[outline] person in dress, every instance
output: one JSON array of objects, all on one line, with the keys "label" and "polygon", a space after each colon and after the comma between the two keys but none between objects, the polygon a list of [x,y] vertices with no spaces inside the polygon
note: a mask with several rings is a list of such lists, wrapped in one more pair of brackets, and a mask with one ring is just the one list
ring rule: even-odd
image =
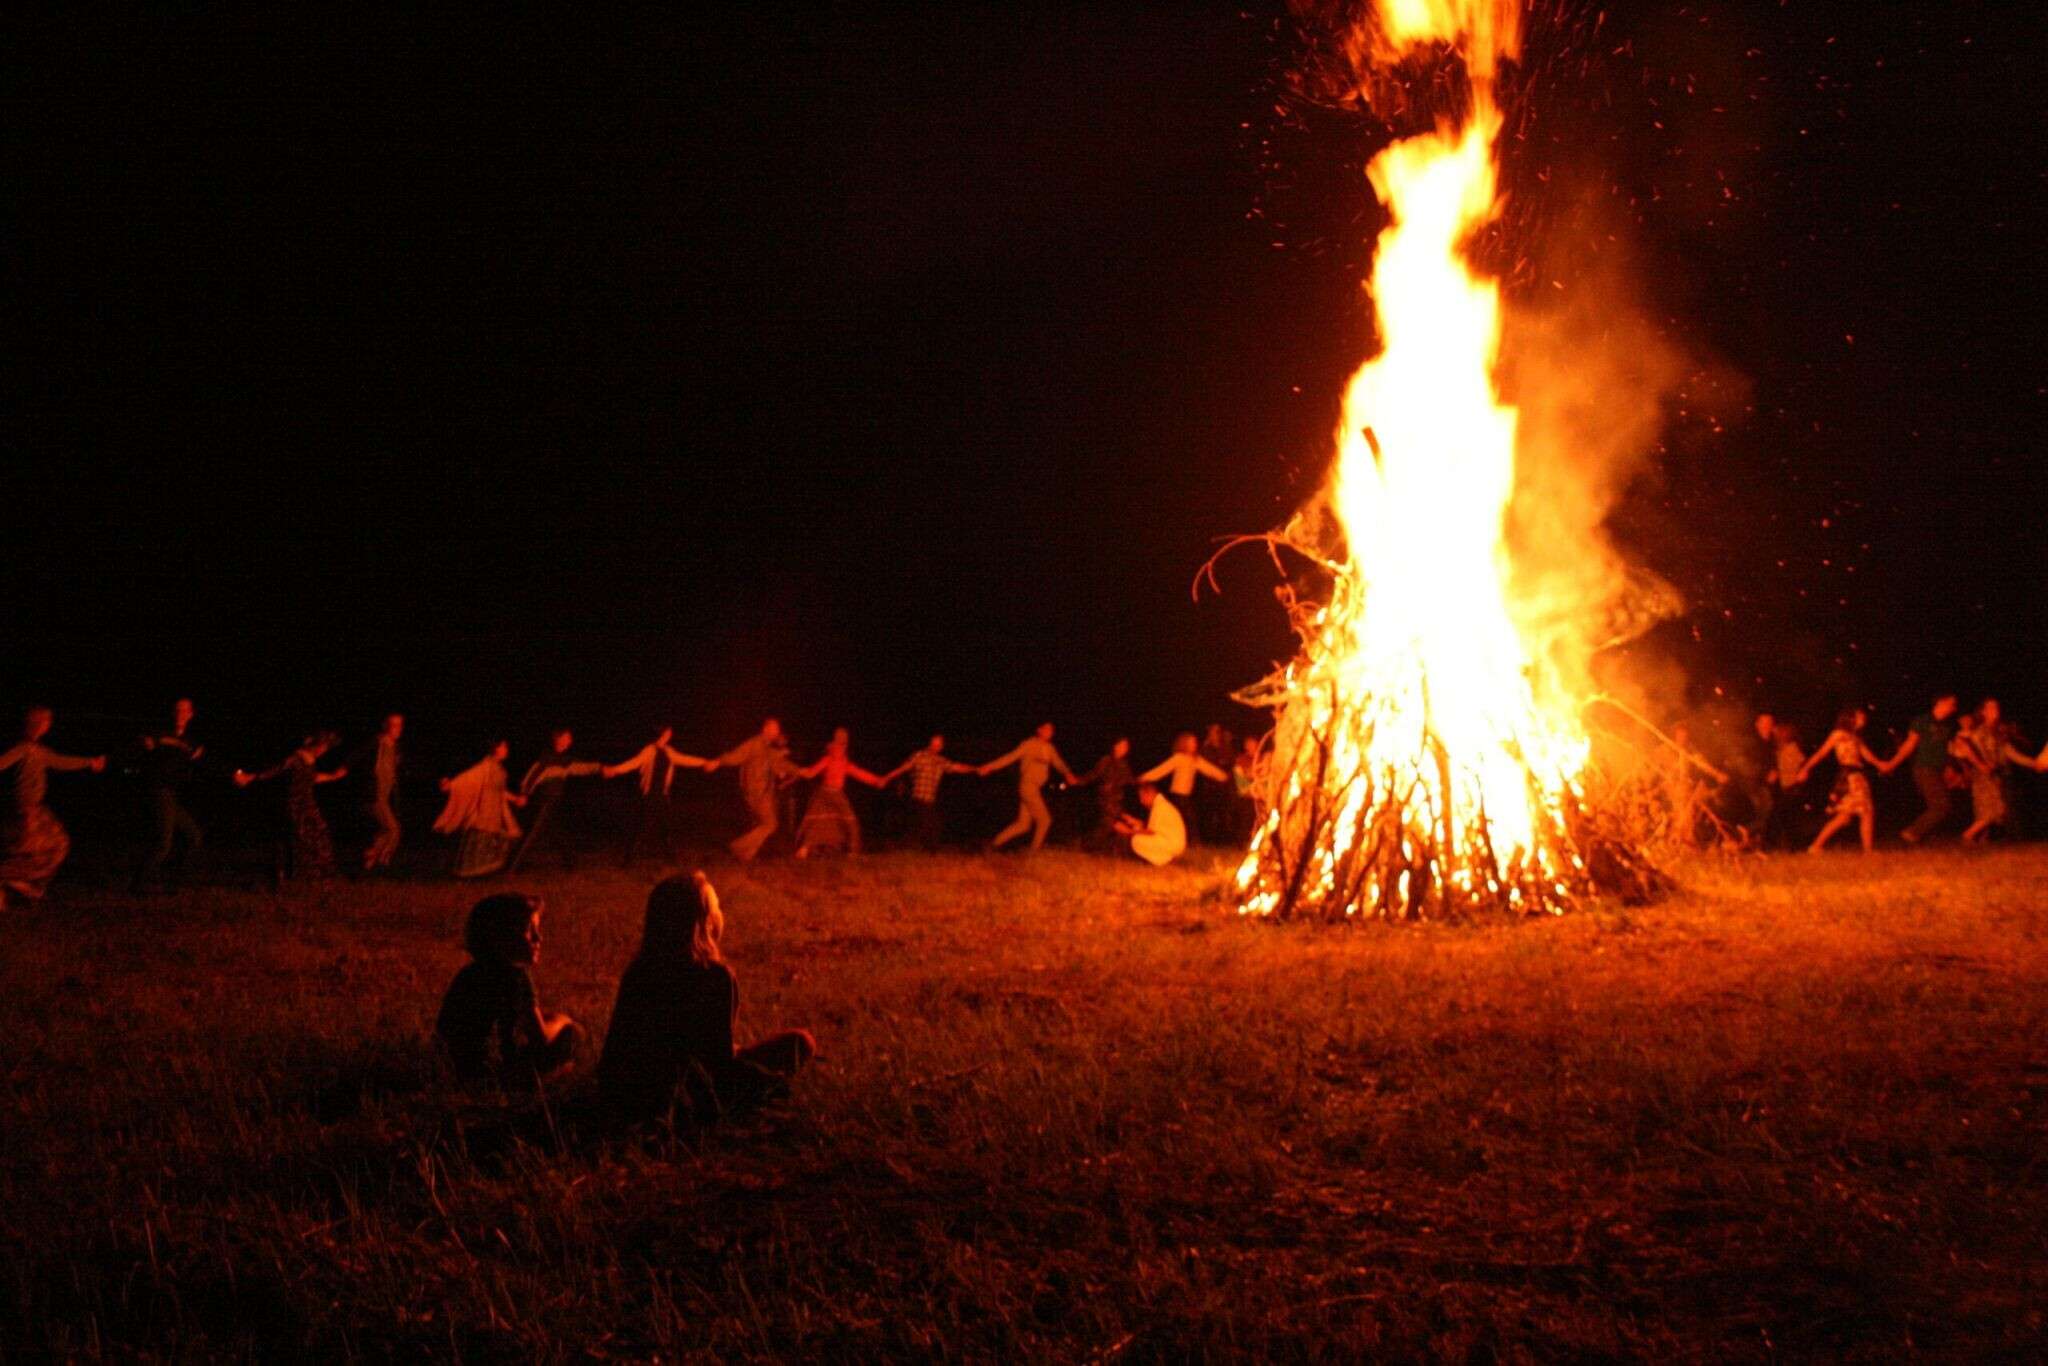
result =
[{"label": "person in dress", "polygon": [[335,732],[322,730],[307,736],[289,756],[270,768],[254,774],[237,770],[233,778],[238,787],[282,778],[284,790],[275,845],[273,879],[278,889],[299,878],[325,882],[336,874],[336,862],[330,830],[317,801],[317,786],[347,777],[346,767],[322,773],[317,765],[340,741]]},{"label": "person in dress", "polygon": [[106,756],[80,757],[59,753],[42,743],[55,721],[51,708],[38,706],[26,711],[21,740],[0,755],[0,775],[12,775],[11,804],[0,827],[0,906],[4,906],[7,893],[33,900],[41,898],[69,854],[69,833],[46,804],[49,772],[105,771]]},{"label": "person in dress", "polygon": [[645,851],[650,849],[664,862],[673,856],[672,784],[677,769],[705,770],[711,765],[708,759],[678,751],[671,744],[673,729],[665,726],[654,740],[623,762],[603,768],[604,779],[631,775],[638,789],[634,815],[623,823],[621,862],[629,866]]},{"label": "person in dress", "polygon": [[1189,812],[1195,810],[1198,779],[1206,779],[1214,783],[1227,786],[1230,778],[1226,770],[1202,755],[1195,734],[1183,731],[1176,739],[1173,751],[1164,761],[1139,775],[1140,781],[1155,782],[1166,779],[1165,789],[1178,810]]},{"label": "person in dress", "polygon": [[722,958],[723,917],[715,887],[700,873],[663,880],[648,896],[641,947],[622,975],[597,1073],[600,1102],[615,1122],[630,1125],[684,1118],[706,1123],[784,1094],[792,1077],[817,1054],[816,1040],[806,1030],[786,1030],[741,1048],[737,1042],[739,1003],[736,976]]},{"label": "person in dress", "polygon": [[1118,833],[1128,839],[1131,852],[1156,867],[1163,867],[1181,856],[1188,844],[1185,823],[1180,812],[1152,780],[1140,780],[1137,789],[1138,802],[1145,815],[1144,821],[1128,814],[1119,819]]},{"label": "person in dress", "polygon": [[992,851],[1029,832],[1031,836],[1030,849],[1034,852],[1042,848],[1051,826],[1051,815],[1043,797],[1043,787],[1055,768],[1070,785],[1076,781],[1075,776],[1052,742],[1056,730],[1051,722],[1045,722],[1036,728],[1035,732],[1007,754],[978,768],[977,773],[987,776],[1013,764],[1018,766],[1019,811],[1016,819],[993,838],[988,847]]},{"label": "person in dress", "polygon": [[943,813],[938,803],[942,780],[948,775],[975,772],[972,766],[953,761],[944,755],[945,736],[935,733],[925,745],[882,778],[884,788],[907,773],[910,779],[910,800],[913,814],[911,834],[913,843],[927,852],[937,849],[943,838]]},{"label": "person in dress", "polygon": [[1097,802],[1097,826],[1090,836],[1090,846],[1106,852],[1119,846],[1124,840],[1117,827],[1126,815],[1125,807],[1126,795],[1135,778],[1129,759],[1130,743],[1126,737],[1117,737],[1108,752],[1075,781],[1076,786],[1094,785]]},{"label": "person in dress", "polygon": [[737,769],[741,796],[754,824],[727,846],[734,856],[744,862],[753,860],[779,827],[777,800],[780,788],[794,777],[796,770],[788,755],[786,738],[777,718],[769,717],[755,735],[708,763],[706,772],[728,767]]},{"label": "person in dress", "polygon": [[1944,693],[1933,700],[1928,711],[1914,718],[1891,762],[1895,765],[1910,759],[1910,772],[1923,803],[1923,812],[1900,833],[1907,844],[1916,844],[1940,827],[1952,810],[1952,800],[1946,772],[1952,758],[1950,751],[1959,728],[1954,718],[1959,699],[1952,693]]},{"label": "person in dress", "polygon": [[824,753],[815,763],[796,772],[798,778],[818,781],[797,832],[796,858],[803,859],[820,852],[860,853],[861,847],[860,823],[844,791],[848,777],[879,790],[884,780],[853,762],[848,753],[850,738],[847,728],[836,728]]},{"label": "person in dress", "polygon": [[1867,854],[1873,849],[1875,816],[1874,798],[1867,769],[1874,768],[1881,773],[1889,773],[1895,762],[1880,760],[1863,739],[1862,733],[1867,723],[1867,714],[1862,708],[1848,708],[1839,714],[1829,735],[1803,765],[1797,779],[1802,784],[1822,758],[1833,757],[1839,769],[1830,800],[1829,817],[1808,848],[1809,853],[1819,853],[1830,839],[1852,821],[1858,822],[1862,848]]},{"label": "person in dress", "polygon": [[537,849],[551,843],[558,849],[564,869],[575,869],[577,831],[570,828],[571,807],[566,804],[572,781],[602,775],[603,764],[586,759],[575,750],[573,732],[565,726],[551,733],[549,751],[531,765],[521,781],[519,792],[530,806],[528,827],[508,866],[516,872]]},{"label": "person in dress", "polygon": [[180,698],[173,704],[170,725],[140,738],[143,754],[140,769],[145,798],[151,819],[151,838],[131,885],[138,892],[162,883],[168,868],[173,884],[181,877],[187,858],[203,846],[204,831],[183,804],[183,794],[205,749],[193,741],[189,729],[197,713],[192,700]]},{"label": "person in dress", "polygon": [[385,717],[380,727],[358,762],[368,773],[366,808],[374,833],[362,856],[364,872],[375,872],[389,867],[401,843],[402,829],[396,814],[396,802],[400,770],[403,760],[400,742],[405,723],[404,715],[393,713]]},{"label": "person in dress", "polygon": [[568,1015],[540,1008],[530,972],[541,956],[543,901],[521,893],[500,893],[478,901],[467,916],[463,941],[472,961],[459,970],[446,991],[436,1020],[436,1035],[457,1078],[466,1084],[526,1088],[573,1067],[585,1048],[586,1032]]},{"label": "person in dress", "polygon": [[1976,710],[1974,727],[1956,744],[1969,774],[1973,819],[1962,835],[1963,843],[1974,844],[1985,840],[1993,829],[2006,824],[2010,813],[2008,786],[2009,766],[2016,765],[2039,771],[2039,763],[2016,748],[2014,731],[2002,720],[1999,702],[1994,698],[1985,698]]},{"label": "person in dress", "polygon": [[453,871],[458,878],[474,878],[496,873],[506,866],[522,833],[513,809],[525,805],[526,798],[508,790],[505,764],[510,752],[509,744],[501,739],[481,761],[454,777],[441,779],[440,787],[448,798],[433,827],[436,832],[457,837]]}]

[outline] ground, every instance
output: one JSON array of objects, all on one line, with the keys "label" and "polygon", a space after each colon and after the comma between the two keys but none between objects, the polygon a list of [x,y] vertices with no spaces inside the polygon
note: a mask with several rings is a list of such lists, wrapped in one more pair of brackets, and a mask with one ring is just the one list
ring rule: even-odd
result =
[{"label": "ground", "polygon": [[[1530,923],[1332,930],[1245,923],[1220,900],[1220,866],[1154,870],[1072,854],[914,857],[719,870],[748,1030],[809,1025],[824,1053],[784,1107],[696,1142],[607,1143],[585,1133],[576,1089],[511,1112],[443,1088],[424,1044],[474,886],[387,882],[287,900],[235,889],[144,901],[77,888],[0,920],[5,1142],[0,1148],[0,1355],[863,1358],[885,1355],[1136,1360],[1218,1358],[2038,1355],[2044,1348],[2048,994],[2048,850],[2013,849],[1707,861],[1663,904]],[[540,993],[601,1031],[651,877],[608,872],[530,879],[549,901]]]}]

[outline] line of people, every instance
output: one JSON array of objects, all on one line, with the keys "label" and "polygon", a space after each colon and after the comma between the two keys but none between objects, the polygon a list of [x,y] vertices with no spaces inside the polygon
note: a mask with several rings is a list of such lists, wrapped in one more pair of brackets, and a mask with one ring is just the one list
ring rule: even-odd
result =
[{"label": "line of people", "polygon": [[1823,820],[1804,848],[1815,853],[1853,825],[1866,852],[1874,848],[1878,806],[1871,778],[1908,766],[1923,809],[1899,834],[1907,845],[1921,844],[1951,819],[1959,792],[1970,793],[1971,817],[1960,835],[1965,844],[1981,843],[2012,819],[2011,774],[2019,768],[2048,773],[2048,744],[2031,756],[2022,749],[2018,732],[2003,716],[1998,699],[1986,697],[1968,712],[1960,712],[1957,694],[1941,693],[1913,720],[1889,756],[1881,756],[1867,740],[1868,712],[1862,707],[1843,708],[1820,744],[1810,754],[1802,748],[1796,726],[1769,712],[1755,716],[1751,734],[1722,768],[1698,753],[1685,726],[1674,727],[1670,749],[1669,798],[1680,837],[1691,841],[1712,801],[1708,784],[1739,797],[1747,818],[1730,827],[1742,841],[1763,848],[1795,846],[1804,836],[1794,829],[1805,784],[1827,763],[1835,768]]},{"label": "line of people", "polygon": [[[927,851],[940,846],[945,825],[942,795],[947,777],[1016,772],[1017,816],[986,842],[991,851],[1025,840],[1033,851],[1043,846],[1054,824],[1045,791],[1056,774],[1065,787],[1094,789],[1096,812],[1090,847],[1123,850],[1162,866],[1180,856],[1194,835],[1218,844],[1250,837],[1266,759],[1256,738],[1238,743],[1218,724],[1201,740],[1184,732],[1164,760],[1141,773],[1133,770],[1128,739],[1118,738],[1087,772],[1076,774],[1054,744],[1054,726],[1047,721],[1007,753],[978,765],[955,761],[939,733],[889,771],[879,774],[853,761],[848,730],[839,727],[813,763],[797,765],[778,719],[768,718],[753,736],[712,757],[676,749],[670,728],[621,761],[607,763],[579,751],[572,730],[560,727],[515,785],[509,778],[510,744],[500,739],[473,765],[438,782],[445,801],[432,829],[454,840],[453,873],[463,878],[519,871],[544,849],[573,869],[578,848],[566,832],[572,795],[585,780],[630,779],[634,809],[619,827],[623,858],[668,851],[676,774],[733,770],[748,825],[727,847],[741,861],[753,860],[794,815],[784,805],[799,782],[813,785],[792,836],[795,857],[861,852],[863,828],[846,792],[849,780],[880,790],[902,782],[910,811],[910,843]],[[319,789],[356,775],[368,837],[358,866],[368,875],[390,867],[403,842],[398,799],[406,767],[404,715],[392,712],[356,751],[336,761],[341,738],[331,730],[314,730],[275,764],[230,773],[235,787],[274,786],[272,875],[277,885],[333,878],[340,866]],[[46,804],[49,773],[106,769],[107,756],[66,756],[43,743],[55,720],[49,707],[35,707],[25,717],[22,741],[0,757],[0,773],[13,773],[12,810],[0,832],[0,886],[17,897],[39,898],[68,856],[70,837]],[[189,698],[177,700],[166,725],[137,738],[137,766],[150,826],[131,884],[136,891],[175,886],[206,837],[185,796],[207,752],[192,732],[197,710]]]}]

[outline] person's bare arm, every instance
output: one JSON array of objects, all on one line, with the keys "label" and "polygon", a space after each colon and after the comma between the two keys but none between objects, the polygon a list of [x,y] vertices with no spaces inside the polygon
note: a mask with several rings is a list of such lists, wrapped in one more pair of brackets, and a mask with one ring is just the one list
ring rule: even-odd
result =
[{"label": "person's bare arm", "polygon": [[1023,755],[1024,747],[1020,745],[1000,758],[979,766],[976,771],[981,775],[989,775],[1018,762]]},{"label": "person's bare arm", "polygon": [[1228,774],[1223,770],[1207,759],[1197,756],[1196,761],[1197,772],[1215,781],[1223,782],[1228,780]]},{"label": "person's bare arm", "polygon": [[664,755],[676,767],[695,769],[709,769],[716,761],[678,751],[665,743],[661,748]]},{"label": "person's bare arm", "polygon": [[847,772],[848,776],[869,786],[878,789],[884,786],[884,780],[871,772],[855,764],[848,763]]}]

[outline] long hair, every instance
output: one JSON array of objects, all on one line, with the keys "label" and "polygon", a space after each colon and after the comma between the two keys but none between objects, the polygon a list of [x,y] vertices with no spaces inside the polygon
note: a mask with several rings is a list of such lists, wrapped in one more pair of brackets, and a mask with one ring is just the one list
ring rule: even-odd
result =
[{"label": "long hair", "polygon": [[1864,710],[1860,707],[1848,707],[1840,711],[1835,720],[1834,729],[1854,734],[1858,732],[1857,718]]},{"label": "long hair", "polygon": [[648,898],[640,954],[663,958],[687,956],[695,965],[706,966],[722,961],[719,945],[724,923],[716,890],[701,870],[688,877],[672,876],[655,885]]}]

